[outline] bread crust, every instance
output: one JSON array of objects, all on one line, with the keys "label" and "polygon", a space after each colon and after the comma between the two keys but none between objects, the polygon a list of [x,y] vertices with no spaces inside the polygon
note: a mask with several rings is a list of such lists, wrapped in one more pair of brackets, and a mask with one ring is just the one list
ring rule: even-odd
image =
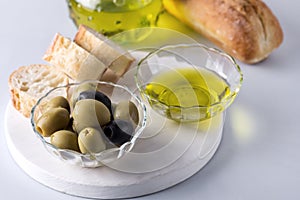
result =
[{"label": "bread crust", "polygon": [[99,80],[104,72],[106,68],[104,64],[94,56],[84,49],[73,42],[69,39],[57,33],[54,38],[52,43],[46,52],[43,58],[46,61],[57,67],[64,72],[74,80],[79,81],[87,80],[88,79]]},{"label": "bread crust", "polygon": [[246,63],[253,64],[261,61],[267,57],[275,49],[283,42],[283,32],[279,23],[275,16],[265,3],[260,0],[171,0],[174,4],[171,6],[166,4],[166,9],[172,14],[212,41],[214,43],[232,56]]},{"label": "bread crust", "polygon": [[75,43],[77,44],[95,56],[107,66],[111,70],[118,76],[122,76],[125,72],[126,73],[134,59],[128,52],[124,50],[119,46],[111,41],[107,38],[94,30],[84,25],[80,25],[74,39]]},{"label": "bread crust", "polygon": [[27,118],[30,116],[32,107],[34,106],[38,99],[48,91],[53,88],[58,86],[65,85],[69,83],[69,78],[62,72],[56,69],[51,66],[40,64],[33,64],[26,66],[22,66],[17,69],[11,73],[8,80],[8,84],[11,97],[11,101],[16,110],[17,110]]}]

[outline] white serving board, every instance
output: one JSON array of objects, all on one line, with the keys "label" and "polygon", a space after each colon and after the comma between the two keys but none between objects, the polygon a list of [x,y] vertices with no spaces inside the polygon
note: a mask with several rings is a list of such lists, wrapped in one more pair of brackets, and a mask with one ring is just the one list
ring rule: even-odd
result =
[{"label": "white serving board", "polygon": [[[11,154],[18,165],[31,177],[37,181],[55,190],[68,194],[84,197],[110,199],[135,197],[161,191],[185,180],[203,168],[212,157],[220,144],[222,133],[224,116],[217,116],[211,130],[204,134],[200,132],[196,134],[189,146],[180,154],[176,151],[169,149],[170,157],[175,159],[171,160],[166,159],[164,153],[158,153],[153,148],[159,149],[160,139],[165,140],[161,133],[162,128],[157,128],[157,120],[164,124],[171,123],[151,111],[153,118],[146,129],[144,137],[136,146],[133,150],[132,155],[125,156],[114,165],[110,167],[88,168],[67,164],[51,155],[45,148],[32,131],[30,122],[14,109],[10,102],[7,106],[5,118],[7,144]],[[151,162],[156,162],[151,167],[144,170],[142,163],[147,164],[147,155],[156,154],[155,158],[150,156]],[[185,141],[185,134],[178,133],[171,141]],[[167,143],[172,147],[173,142]],[[137,167],[132,169],[132,165]],[[164,147],[169,145],[163,145]]]}]

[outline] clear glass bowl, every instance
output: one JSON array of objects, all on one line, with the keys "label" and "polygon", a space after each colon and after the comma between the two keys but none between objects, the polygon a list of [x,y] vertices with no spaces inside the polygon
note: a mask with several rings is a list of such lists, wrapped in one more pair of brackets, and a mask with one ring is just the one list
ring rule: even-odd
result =
[{"label": "clear glass bowl", "polygon": [[199,43],[191,44],[168,45],[157,49],[152,49],[152,51],[143,58],[138,63],[135,79],[137,85],[143,97],[148,101],[152,108],[160,114],[170,119],[181,122],[193,122],[208,119],[225,110],[231,105],[239,91],[243,80],[243,76],[239,66],[232,57],[216,49],[208,47]]},{"label": "clear glass bowl", "polygon": [[[35,134],[49,152],[56,157],[68,163],[85,167],[96,167],[104,165],[109,163],[121,157],[127,152],[131,151],[137,139],[141,134],[143,130],[146,126],[146,108],[142,101],[132,92],[128,88],[124,86],[108,82],[96,81],[85,81],[80,83],[73,83],[63,86],[58,87],[51,90],[39,99],[36,104],[32,109],[31,114],[31,122],[33,130]],[[129,100],[134,103],[138,110],[139,121],[134,131],[131,135],[131,139],[127,142],[118,147],[111,143],[108,138],[104,138],[107,143],[107,149],[103,151],[96,154],[83,154],[72,150],[66,149],[60,149],[50,143],[50,137],[43,137],[37,130],[36,124],[37,120],[45,111],[45,106],[49,100],[56,96],[62,96],[66,97],[69,101],[71,106],[71,114],[72,112],[72,103],[77,96],[80,91],[85,90],[87,84],[90,86],[97,86],[97,90],[107,95],[110,99],[113,105],[125,100]]]}]

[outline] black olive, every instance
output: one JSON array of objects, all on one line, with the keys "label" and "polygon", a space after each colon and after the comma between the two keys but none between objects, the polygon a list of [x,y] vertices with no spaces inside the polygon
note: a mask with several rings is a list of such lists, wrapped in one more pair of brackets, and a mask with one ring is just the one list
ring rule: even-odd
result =
[{"label": "black olive", "polygon": [[68,126],[66,127],[66,131],[67,130],[71,131],[75,133],[74,128],[73,130],[73,125],[74,119],[71,115]]},{"label": "black olive", "polygon": [[130,141],[131,137],[133,136],[130,136],[134,133],[134,129],[132,123],[128,121],[122,120],[113,120],[107,125],[103,128],[103,130],[107,138],[113,143],[118,146],[120,146],[126,142]]},{"label": "black olive", "polygon": [[103,93],[98,91],[92,90],[88,90],[86,91],[81,92],[77,98],[76,102],[84,99],[94,99],[103,103],[109,110],[111,114],[112,117],[112,109],[111,100]]}]

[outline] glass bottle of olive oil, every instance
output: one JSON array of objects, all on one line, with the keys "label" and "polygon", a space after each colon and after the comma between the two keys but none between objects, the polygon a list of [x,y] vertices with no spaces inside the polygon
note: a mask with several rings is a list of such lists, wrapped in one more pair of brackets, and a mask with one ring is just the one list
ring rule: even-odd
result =
[{"label": "glass bottle of olive oil", "polygon": [[162,114],[177,121],[196,121],[200,119],[203,120],[211,117],[217,113],[215,112],[220,112],[225,108],[219,104],[223,101],[223,99],[233,94],[232,93],[229,86],[226,81],[215,73],[206,69],[184,68],[177,68],[179,69],[170,70],[163,72],[156,76],[145,86],[143,91],[152,107]]},{"label": "glass bottle of olive oil", "polygon": [[87,1],[77,0],[67,0],[71,18],[77,26],[84,24],[107,36],[110,36],[123,31],[128,30],[135,28],[147,27],[155,25],[159,14],[163,8],[161,0],[96,0],[92,1],[94,4],[86,4]]}]

